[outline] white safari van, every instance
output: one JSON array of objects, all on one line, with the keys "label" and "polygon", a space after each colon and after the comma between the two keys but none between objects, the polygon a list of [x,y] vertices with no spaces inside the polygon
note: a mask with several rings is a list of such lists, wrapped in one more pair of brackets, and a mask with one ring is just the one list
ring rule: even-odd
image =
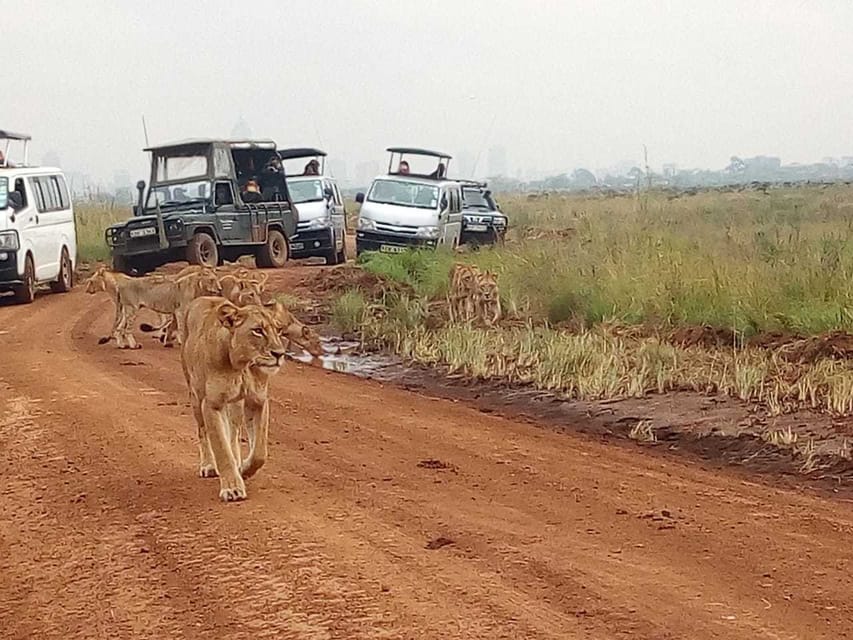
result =
[{"label": "white safari van", "polygon": [[[462,223],[462,195],[460,182],[446,178],[450,156],[444,153],[416,148],[392,147],[386,150],[391,153],[388,174],[374,178],[367,193],[357,193],[356,200],[361,206],[357,223],[356,244],[357,255],[371,251],[398,253],[410,248],[456,248],[460,242]],[[425,167],[419,171],[409,165],[419,158]]]},{"label": "white safari van", "polygon": [[[36,286],[45,283],[55,292],[66,292],[71,289],[76,261],[76,231],[73,210],[65,177],[60,169],[28,166],[27,161],[28,135],[0,131],[0,236],[0,292],[12,292],[19,303],[30,303],[34,298]],[[19,164],[9,154],[12,143],[23,148]]]}]

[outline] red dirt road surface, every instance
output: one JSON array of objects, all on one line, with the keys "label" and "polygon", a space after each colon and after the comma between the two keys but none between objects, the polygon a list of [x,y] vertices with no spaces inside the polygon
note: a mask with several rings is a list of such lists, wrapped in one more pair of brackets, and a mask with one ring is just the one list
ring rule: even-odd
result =
[{"label": "red dirt road surface", "polygon": [[106,296],[88,296],[78,288],[68,295],[41,295],[31,306],[0,306],[0,638],[273,638],[280,639],[617,638],[832,639],[853,637],[853,507],[849,501],[802,494],[680,458],[655,455],[482,414],[466,406],[291,362],[271,385],[271,460],[248,484],[249,500],[229,505],[218,501],[218,480],[197,478],[196,433],[176,352],[143,336],[141,352],[96,345],[111,323],[113,308]]}]

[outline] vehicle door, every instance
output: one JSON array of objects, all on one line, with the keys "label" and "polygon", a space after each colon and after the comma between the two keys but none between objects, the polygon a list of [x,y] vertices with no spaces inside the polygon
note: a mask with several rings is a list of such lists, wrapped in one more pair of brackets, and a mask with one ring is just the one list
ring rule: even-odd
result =
[{"label": "vehicle door", "polygon": [[446,233],[447,245],[451,247],[456,247],[459,243],[463,218],[462,209],[462,201],[461,190],[457,187],[451,187],[448,189],[449,199],[449,206],[446,220],[447,229]]},{"label": "vehicle door", "polygon": [[50,212],[59,206],[58,195],[51,188],[46,176],[29,177],[26,181],[31,197],[28,201],[27,214],[22,216],[21,220],[25,235],[29,235],[35,271],[36,280],[41,281],[53,278],[58,270],[58,254],[54,255],[55,241],[52,237],[52,231],[50,221]]},{"label": "vehicle door", "polygon": [[346,224],[346,216],[343,199],[335,181],[329,181],[329,187],[333,194],[331,214],[332,214],[332,224],[335,231],[335,239],[336,245],[339,249],[345,240]]},{"label": "vehicle door", "polygon": [[18,231],[20,247],[18,266],[18,272],[23,274],[24,264],[24,257],[29,251],[32,255],[37,270],[39,266],[39,249],[38,226],[37,222],[39,214],[35,197],[35,192],[32,180],[21,177],[10,179],[9,189],[16,191],[21,195],[22,207],[14,211],[9,210],[13,228]]},{"label": "vehicle door", "polygon": [[[227,180],[217,180],[214,184],[214,203],[216,207],[216,225],[219,236],[223,244],[240,244],[243,237],[248,237],[248,224],[246,230],[242,230],[242,224],[247,215],[240,215],[243,213],[248,214],[248,208],[238,201],[232,182]],[[246,209],[242,213],[241,209]]]}]

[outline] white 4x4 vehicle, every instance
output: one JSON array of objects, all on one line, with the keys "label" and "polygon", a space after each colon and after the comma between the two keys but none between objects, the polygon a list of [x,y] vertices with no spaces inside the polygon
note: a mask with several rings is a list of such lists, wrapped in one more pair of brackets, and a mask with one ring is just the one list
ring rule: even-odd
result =
[{"label": "white 4x4 vehicle", "polygon": [[[26,164],[29,135],[0,131],[0,142],[4,148],[0,162],[0,292],[13,292],[17,302],[26,303],[33,301],[37,284],[48,283],[54,292],[65,292],[71,290],[76,259],[76,231],[73,210],[64,174],[59,168],[31,167]],[[23,143],[23,163],[17,164],[10,161],[8,153],[11,142]]]}]

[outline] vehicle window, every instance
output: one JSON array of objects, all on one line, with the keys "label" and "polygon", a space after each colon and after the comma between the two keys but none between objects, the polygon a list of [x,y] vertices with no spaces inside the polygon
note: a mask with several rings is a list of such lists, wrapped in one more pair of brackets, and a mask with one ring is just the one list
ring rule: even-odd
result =
[{"label": "vehicle window", "polygon": [[6,209],[8,205],[8,178],[4,177],[0,177],[0,210]]},{"label": "vehicle window", "polygon": [[300,180],[298,181],[293,181],[289,183],[289,189],[292,201],[297,204],[302,203],[320,201],[324,198],[322,182],[319,180]]},{"label": "vehicle window", "polygon": [[70,206],[70,201],[64,176],[60,175],[51,177],[55,184],[59,195],[60,205],[62,209],[68,209]]},{"label": "vehicle window", "polygon": [[40,178],[46,197],[50,211],[55,211],[61,209],[61,200],[58,186],[53,176],[44,176],[46,177]]},{"label": "vehicle window", "polygon": [[334,192],[335,198],[335,202],[338,206],[343,204],[343,200],[337,184],[333,183],[332,187]]},{"label": "vehicle window", "polygon": [[491,210],[491,208],[488,201],[481,190],[476,188],[469,189],[463,189],[462,195],[465,207],[470,208]]},{"label": "vehicle window", "polygon": [[44,212],[47,208],[47,203],[39,179],[35,178],[31,178],[29,181],[31,190],[34,195],[37,208],[39,212]]},{"label": "vehicle window", "polygon": [[14,185],[14,190],[21,194],[24,209],[28,206],[27,187],[26,189],[25,181],[21,178],[16,178]]},{"label": "vehicle window", "polygon": [[216,147],[214,150],[214,167],[216,176],[225,176],[230,175],[231,169],[231,158],[228,149],[220,147]]},{"label": "vehicle window", "polygon": [[172,157],[158,156],[156,159],[156,181],[160,182],[175,181],[179,180],[188,181],[193,178],[200,178],[207,175],[208,171],[208,161],[206,155],[191,155],[187,156],[170,156]]},{"label": "vehicle window", "polygon": [[229,182],[217,182],[215,186],[215,205],[229,205],[234,203],[234,198],[232,186]]},{"label": "vehicle window", "polygon": [[439,190],[436,186],[392,180],[385,180],[379,179],[374,182],[367,197],[368,201],[379,203],[389,204],[412,207],[433,209],[437,207],[439,198]]}]

